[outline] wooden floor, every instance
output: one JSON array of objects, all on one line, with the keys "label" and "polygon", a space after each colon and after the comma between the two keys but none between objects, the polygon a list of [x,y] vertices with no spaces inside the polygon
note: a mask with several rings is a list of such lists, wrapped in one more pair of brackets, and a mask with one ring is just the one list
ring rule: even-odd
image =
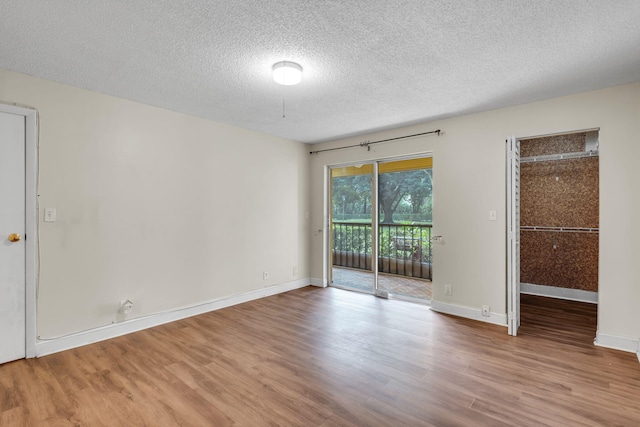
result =
[{"label": "wooden floor", "polygon": [[279,426],[503,426],[551,425],[556,426],[640,426],[640,364],[633,354],[595,347],[592,342],[595,331],[595,306],[522,296],[523,325],[517,338],[507,336],[506,328],[438,314],[421,305],[383,299],[338,289],[309,287],[42,358],[13,362],[0,366],[0,425],[5,426],[145,426]]}]

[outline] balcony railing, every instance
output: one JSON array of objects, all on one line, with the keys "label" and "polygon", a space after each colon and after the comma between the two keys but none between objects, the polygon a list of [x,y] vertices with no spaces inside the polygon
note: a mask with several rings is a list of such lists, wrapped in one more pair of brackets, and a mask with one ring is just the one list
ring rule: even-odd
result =
[{"label": "balcony railing", "polygon": [[[379,235],[380,245],[378,253],[378,272],[432,280],[431,224],[379,224]],[[333,222],[332,226],[333,248],[332,246],[333,265],[366,270],[371,270],[372,266],[372,242],[372,227],[371,223]]]}]

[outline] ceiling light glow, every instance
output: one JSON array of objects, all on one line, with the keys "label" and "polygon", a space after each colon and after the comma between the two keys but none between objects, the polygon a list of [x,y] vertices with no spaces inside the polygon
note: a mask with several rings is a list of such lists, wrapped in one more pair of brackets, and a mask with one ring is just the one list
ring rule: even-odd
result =
[{"label": "ceiling light glow", "polygon": [[293,62],[287,61],[282,61],[273,65],[273,77],[275,82],[282,85],[295,85],[301,82],[302,76],[302,67],[298,64]]}]

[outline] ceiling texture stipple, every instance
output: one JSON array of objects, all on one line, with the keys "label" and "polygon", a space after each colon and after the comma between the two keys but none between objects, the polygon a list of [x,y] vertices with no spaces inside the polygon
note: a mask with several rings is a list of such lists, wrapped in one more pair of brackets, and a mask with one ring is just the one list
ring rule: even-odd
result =
[{"label": "ceiling texture stipple", "polygon": [[[6,69],[303,142],[317,142],[544,99],[626,83],[640,80],[640,0],[560,0],[463,0],[453,1],[431,0],[255,0],[234,2],[205,0],[106,0],[91,2],[84,0],[3,0],[1,8],[0,68]],[[295,86],[280,86],[272,80],[272,65],[282,60],[295,61],[304,68],[302,82]],[[286,100],[286,118],[282,117],[282,100]]]}]

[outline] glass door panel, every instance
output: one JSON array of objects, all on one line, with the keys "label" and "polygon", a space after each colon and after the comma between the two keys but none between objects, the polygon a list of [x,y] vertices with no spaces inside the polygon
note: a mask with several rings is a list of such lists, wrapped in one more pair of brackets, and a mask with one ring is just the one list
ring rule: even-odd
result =
[{"label": "glass door panel", "polygon": [[379,163],[378,169],[379,232],[378,277],[378,289],[392,296],[431,301],[431,289],[432,258],[431,245],[432,215],[432,157]]},{"label": "glass door panel", "polygon": [[370,164],[331,168],[331,258],[330,285],[370,293],[375,291],[375,280],[373,272],[373,181],[374,166]]}]

